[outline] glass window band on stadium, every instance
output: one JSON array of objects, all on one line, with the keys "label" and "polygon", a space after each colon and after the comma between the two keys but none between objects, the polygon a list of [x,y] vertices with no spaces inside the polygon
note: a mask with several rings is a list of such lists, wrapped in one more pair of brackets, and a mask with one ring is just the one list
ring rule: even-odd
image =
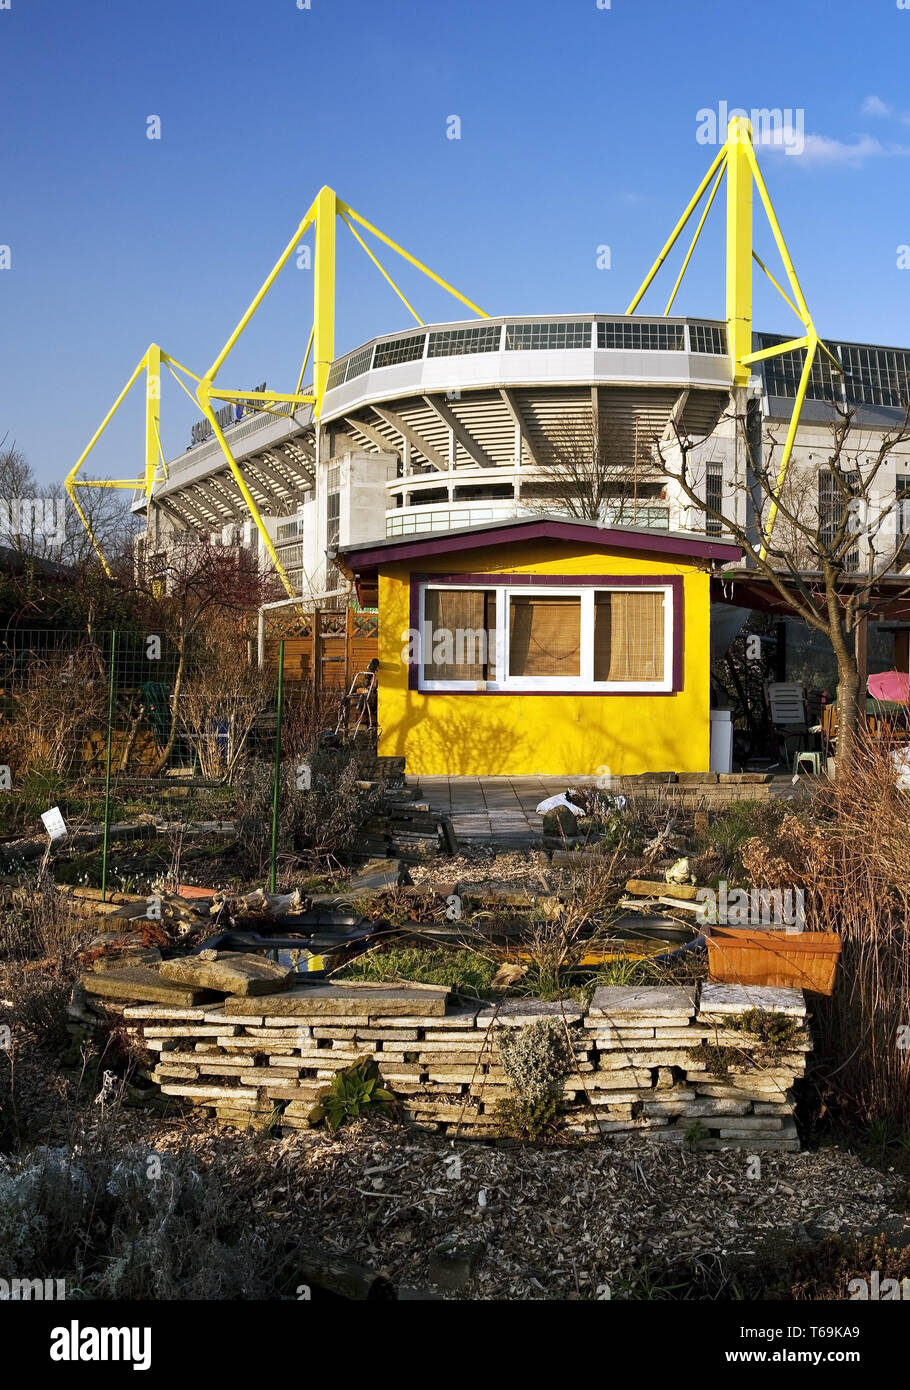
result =
[{"label": "glass window band on stadium", "polygon": [[[332,390],[368,372],[414,361],[504,352],[568,351],[675,352],[704,356],[724,356],[727,351],[726,328],[720,323],[618,317],[576,320],[566,318],[505,320],[434,328],[381,338],[336,361],[330,371],[327,390]],[[807,394],[808,400],[899,409],[910,399],[910,351],[858,344],[829,342],[828,346],[844,367],[843,377],[835,371],[821,353],[814,362]],[[792,400],[796,396],[806,350],[798,349],[760,364],[768,396]],[[786,341],[785,336],[764,333],[755,335],[761,351]]]},{"label": "glass window band on stadium", "polygon": [[576,319],[555,317],[547,319],[488,320],[479,325],[454,325],[400,334],[377,340],[336,361],[330,370],[327,387],[330,391],[369,371],[419,360],[499,352],[589,350],[647,351],[674,352],[723,356],[727,353],[726,330],[722,324],[683,321],[618,318]]},{"label": "glass window band on stadium", "polygon": [[[819,353],[813,364],[807,395],[810,400],[835,403],[845,406],[871,406],[900,410],[910,401],[910,353],[899,349],[826,341],[826,345],[843,366],[843,375],[837,373],[826,358]],[[805,349],[797,350],[763,362],[766,389],[768,396],[795,399],[805,359]],[[759,333],[758,340],[762,350],[784,342],[784,337]]]}]

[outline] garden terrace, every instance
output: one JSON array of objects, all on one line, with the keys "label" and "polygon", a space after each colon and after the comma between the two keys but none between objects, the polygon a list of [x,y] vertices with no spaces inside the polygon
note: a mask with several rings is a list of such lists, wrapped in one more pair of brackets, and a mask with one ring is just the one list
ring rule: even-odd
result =
[{"label": "garden terrace", "polygon": [[494,1139],[508,1132],[509,1101],[522,1097],[522,1078],[509,1063],[507,1042],[514,1029],[552,1030],[555,1059],[545,1089],[554,1099],[555,1125],[566,1137],[593,1138],[641,1133],[658,1142],[695,1142],[706,1148],[798,1149],[791,1087],[804,1073],[809,1043],[805,999],[800,991],[704,984],[700,987],[599,987],[586,1007],[570,1000],[507,999],[494,1003],[456,1001],[445,986],[365,983],[298,986],[281,969],[258,958],[211,954],[166,963],[159,972],[143,967],[84,975],[68,1012],[73,1033],[116,1021],[145,1059],[139,1073],[164,1094],[203,1107],[228,1124],[308,1129],[314,1105],[337,1073],[371,1057],[404,1118],[451,1137]]}]

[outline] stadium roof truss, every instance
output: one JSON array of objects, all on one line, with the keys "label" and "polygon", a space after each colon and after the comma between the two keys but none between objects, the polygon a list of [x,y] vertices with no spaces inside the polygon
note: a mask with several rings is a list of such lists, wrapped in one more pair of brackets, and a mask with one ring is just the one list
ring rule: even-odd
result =
[{"label": "stadium roof truss", "polygon": [[[816,356],[822,352],[839,374],[844,368],[818,336],[754,151],[751,122],[742,116],[729,121],[728,136],[625,313],[633,314],[710,188],[706,202],[663,314],[668,317],[721,183],[726,174],[726,319],[734,386],[747,386],[753,365],[765,359],[804,349],[806,353],[769,511],[761,553],[766,551],[776,520],[780,493],[787,475]],[[752,294],[753,262],[759,266],[799,319],[805,332],[800,336],[754,353],[752,333]],[[757,189],[780,256],[791,295],[786,291],[755,252],[753,242],[753,187]]]}]

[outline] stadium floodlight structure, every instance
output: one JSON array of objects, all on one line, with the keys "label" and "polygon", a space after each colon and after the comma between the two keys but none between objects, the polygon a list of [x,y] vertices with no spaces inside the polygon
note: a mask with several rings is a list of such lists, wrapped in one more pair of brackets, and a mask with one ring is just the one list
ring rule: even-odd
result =
[{"label": "stadium floodlight structure", "polygon": [[[278,403],[297,405],[311,404],[317,421],[320,417],[329,373],[335,354],[336,272],[336,221],[341,219],[421,327],[424,322],[353,224],[357,224],[482,318],[487,316],[484,311],[344,202],[332,188],[323,186],[217,357],[197,385],[196,398],[213,431],[265,547],[291,599],[298,595],[285,571],[211,404],[212,400],[259,402],[266,411]],[[300,241],[312,226],[314,230],[314,297],[312,326],[294,392],[288,394],[216,388],[214,380]],[[312,352],[313,381],[309,391],[302,388]]]},{"label": "stadium floodlight structure", "polygon": [[[260,411],[275,413],[277,404],[311,405],[315,419],[320,418],[329,372],[335,353],[336,273],[336,221],[340,218],[421,327],[424,322],[355,227],[355,222],[481,318],[489,317],[483,310],[347,204],[330,188],[323,186],[236,327],[206,373],[200,377],[154,344],[150,346],[65,480],[66,490],[107,574],[112,571],[76,494],[79,488],[116,488],[142,492],[149,499],[156,481],[168,476],[160,438],[161,367],[165,365],[185,392],[198,403],[217,440],[245,504],[289,597],[299,597],[285,570],[254,499],[213,409],[212,401],[255,403]],[[314,282],[313,323],[294,392],[286,393],[229,389],[215,384],[216,377],[303,236],[314,228]],[[85,480],[78,476],[95,445],[144,371],[146,380],[145,470],[141,477],[128,480]],[[313,383],[307,390],[303,384],[312,353]],[[195,394],[176,372],[180,371],[196,383]]]},{"label": "stadium floodlight structure", "polygon": [[[106,488],[144,491],[146,497],[150,496],[154,482],[161,477],[167,477],[167,466],[160,435],[161,370],[165,366],[184,391],[193,399],[192,393],[178,372],[196,381],[199,377],[166,352],[157,344],[152,343],[148,348],[86,447],[64,480],[65,489],[106,573],[112,578],[111,568],[77,496],[77,488]],[[78,476],[93,449],[136,383],[145,374],[145,462],[143,475],[135,479],[89,480]]]},{"label": "stadium floodlight structure", "polygon": [[[336,283],[336,223],[340,219],[421,327],[424,321],[360,233],[374,237],[484,320],[488,314],[343,201],[333,189],[323,186],[218,355],[202,377],[184,367],[155,344],[150,347],[66,480],[66,489],[106,569],[110,570],[77,499],[78,487],[116,487],[142,490],[149,500],[156,483],[168,477],[159,432],[161,367],[166,366],[207,420],[250,517],[291,600],[300,597],[283,566],[260,511],[213,408],[214,401],[250,404],[263,413],[286,415],[298,406],[310,405],[313,420],[319,424],[335,352]],[[764,531],[763,553],[772,534],[814,365],[820,353],[829,358],[833,372],[842,373],[841,365],[820,338],[809,311],[755,153],[750,121],[736,116],[729,123],[727,137],[625,313],[633,315],[682,234],[708,195],[663,314],[668,317],[722,182],[726,176],[726,226],[725,249],[727,339],[732,389],[747,387],[754,364],[803,349],[805,357]],[[286,393],[228,388],[216,379],[303,236],[312,228],[314,232],[313,321],[294,391]],[[86,481],[77,476],[101,434],[142,372],[146,375],[145,471],[141,478],[129,481]],[[798,318],[802,331],[799,337],[753,352],[752,299],[753,267],[757,263]],[[756,188],[781,258],[787,290],[758,256],[753,246],[753,201]],[[304,387],[307,370],[312,362],[312,383]],[[196,383],[192,391],[183,377]]]},{"label": "stadium floodlight structure", "polygon": [[[762,360],[804,349],[806,354],[781,457],[760,553],[764,557],[778,514],[778,500],[788,472],[802,412],[816,357],[823,352],[837,373],[843,373],[842,365],[818,336],[755,153],[750,120],[736,116],[729,121],[726,139],[625,313],[633,315],[689,221],[693,218],[710,186],[710,192],[663,314],[668,317],[721,183],[726,175],[726,318],[733,387],[748,385],[752,366]],[[752,337],[753,262],[758,265],[797,316],[804,330],[803,335],[754,353]],[[792,299],[757,254],[753,244],[753,188],[757,189],[781,259]]]}]

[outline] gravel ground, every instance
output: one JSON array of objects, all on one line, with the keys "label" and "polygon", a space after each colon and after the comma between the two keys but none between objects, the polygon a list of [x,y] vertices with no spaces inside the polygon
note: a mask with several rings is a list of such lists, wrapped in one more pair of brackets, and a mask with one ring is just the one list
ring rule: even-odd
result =
[{"label": "gravel ground", "polygon": [[461,844],[461,854],[452,857],[409,866],[411,876],[415,885],[459,881],[465,881],[473,884],[488,883],[504,888],[534,892],[548,891],[547,879],[554,880],[553,870],[546,856],[537,850],[500,852],[488,844]]},{"label": "gravel ground", "polygon": [[267,1142],[196,1121],[193,1126],[154,1130],[156,1151],[189,1144],[214,1181],[242,1182],[243,1199],[275,1220],[292,1224],[302,1237],[386,1273],[396,1285],[428,1290],[431,1252],[445,1236],[484,1246],[473,1279],[451,1297],[473,1300],[557,1300],[594,1298],[608,1284],[615,1298],[640,1290],[649,1270],[677,1263],[722,1269],[731,1256],[749,1258],[769,1239],[789,1238],[813,1243],[832,1233],[903,1232],[909,1219],[903,1213],[904,1178],[865,1167],[853,1154],[832,1148],[795,1155],[762,1155],[761,1177],[749,1177],[745,1152],[703,1154],[638,1141],[564,1148],[496,1147],[452,1142],[377,1120],[331,1136],[318,1132]]},{"label": "gravel ground", "polygon": [[175,1118],[113,1104],[101,1108],[48,1055],[25,1047],[14,1058],[16,1104],[11,1114],[9,1090],[0,1100],[6,1123],[21,1131],[22,1147],[73,1142],[102,1129],[105,1147],[189,1150],[206,1181],[218,1183],[253,1221],[282,1222],[289,1233],[388,1273],[394,1284],[430,1288],[430,1254],[445,1236],[482,1244],[484,1252],[471,1282],[450,1297],[469,1299],[590,1299],[607,1283],[616,1298],[640,1289],[652,1270],[677,1263],[720,1271],[731,1257],[747,1258],[771,1238],[816,1242],[827,1234],[887,1232],[899,1244],[910,1243],[905,1205],[906,1177],[866,1166],[851,1153],[834,1147],[793,1155],[761,1154],[761,1176],[751,1178],[746,1150],[702,1154],[680,1145],[658,1145],[636,1138],[614,1143],[537,1147],[460,1143],[377,1119],[343,1130],[335,1138],[319,1130],[276,1139],[230,1130],[194,1112]]}]

